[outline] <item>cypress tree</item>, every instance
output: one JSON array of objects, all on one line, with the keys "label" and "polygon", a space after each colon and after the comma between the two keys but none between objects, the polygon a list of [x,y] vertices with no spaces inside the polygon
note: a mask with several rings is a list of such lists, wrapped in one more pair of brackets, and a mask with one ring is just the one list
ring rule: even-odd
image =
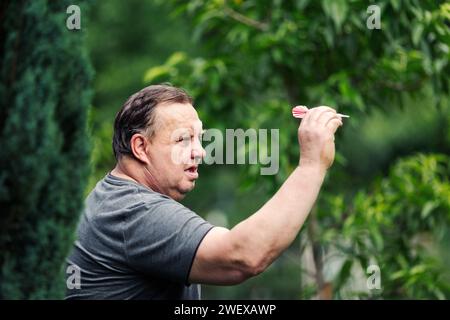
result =
[{"label": "cypress tree", "polygon": [[64,275],[64,261],[74,238],[74,230],[82,207],[89,162],[89,145],[86,131],[92,73],[83,44],[84,30],[70,30],[66,28],[67,8],[72,1],[31,0],[17,1],[3,0],[0,5],[0,230],[0,299],[42,299],[63,297],[65,288]]}]

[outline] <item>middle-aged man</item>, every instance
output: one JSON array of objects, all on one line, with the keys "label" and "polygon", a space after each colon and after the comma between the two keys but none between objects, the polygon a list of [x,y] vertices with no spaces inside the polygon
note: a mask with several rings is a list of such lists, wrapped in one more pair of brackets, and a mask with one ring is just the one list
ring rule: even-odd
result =
[{"label": "middle-aged man", "polygon": [[274,196],[256,212],[230,230],[212,225],[178,202],[193,188],[198,177],[198,165],[205,153],[201,143],[202,124],[189,96],[184,90],[167,85],[155,85],[144,88],[130,97],[116,116],[114,127],[113,149],[117,162],[115,168],[99,181],[86,200],[85,209],[77,230],[77,239],[67,262],[73,273],[68,271],[66,299],[200,299],[200,284],[225,285],[238,284],[264,271],[294,240],[314,204],[327,171],[334,159],[334,134],[343,121],[330,107],[318,107],[309,110],[299,126],[298,135],[301,156],[298,165]]}]

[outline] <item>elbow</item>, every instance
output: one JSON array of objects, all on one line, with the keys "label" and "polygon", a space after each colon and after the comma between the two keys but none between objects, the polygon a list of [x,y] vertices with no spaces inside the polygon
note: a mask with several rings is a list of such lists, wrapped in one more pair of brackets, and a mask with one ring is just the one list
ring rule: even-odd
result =
[{"label": "elbow", "polygon": [[228,248],[228,254],[226,254],[229,265],[236,275],[237,284],[241,283],[264,272],[271,263],[275,257],[273,249],[263,246],[249,246],[249,241],[246,239],[240,239],[240,241],[230,241],[230,245]]},{"label": "elbow", "polygon": [[239,275],[237,278],[239,279],[239,284],[247,280],[260,274],[267,269],[268,265],[267,259],[260,258],[248,256],[242,258],[237,261],[236,266],[237,271]]},{"label": "elbow", "polygon": [[243,265],[239,265],[241,266],[235,266],[231,272],[229,273],[230,277],[229,275],[227,282],[223,284],[225,285],[236,285],[240,284],[264,271],[261,267],[257,266]]},{"label": "elbow", "polygon": [[243,271],[247,279],[258,275],[265,271],[268,266],[268,263],[263,258],[259,259],[252,258],[254,259],[248,259],[250,260],[245,263],[244,271]]}]

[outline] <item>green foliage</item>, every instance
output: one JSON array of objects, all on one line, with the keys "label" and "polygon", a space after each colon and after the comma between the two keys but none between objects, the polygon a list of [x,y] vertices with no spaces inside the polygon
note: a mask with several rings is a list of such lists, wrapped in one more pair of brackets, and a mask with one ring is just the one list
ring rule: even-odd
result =
[{"label": "green foliage", "polygon": [[342,135],[338,143],[338,149],[345,159],[345,169],[352,174],[361,177],[361,184],[365,184],[368,177],[373,177],[377,174],[386,172],[391,163],[402,156],[410,154],[415,151],[428,152],[437,151],[450,154],[450,145],[446,137],[450,132],[450,106],[447,100],[441,100],[446,103],[439,107],[431,91],[416,95],[414,99],[409,96],[402,97],[402,106],[389,111],[377,109],[371,111],[370,116],[359,119],[357,124],[352,121],[347,122]]},{"label": "green foliage", "polygon": [[[225,127],[284,128],[280,134],[281,173],[272,189],[277,188],[290,170],[298,155],[297,149],[290,146],[297,140],[294,134],[296,123],[289,116],[291,106],[296,104],[315,105],[329,105],[353,116],[348,123],[356,133],[364,129],[364,120],[376,110],[398,114],[397,120],[405,114],[413,115],[413,111],[433,108],[434,118],[420,125],[440,139],[436,151],[445,152],[449,149],[442,138],[448,136],[448,123],[442,121],[448,113],[448,101],[443,98],[448,92],[450,30],[447,26],[450,7],[445,3],[430,1],[377,2],[381,8],[382,30],[370,30],[366,27],[367,5],[366,1],[297,1],[196,1],[186,2],[174,1],[180,11],[193,17],[195,34],[208,53],[204,58],[192,58],[182,52],[175,52],[163,65],[151,68],[145,74],[144,83],[167,81],[186,88],[195,97],[199,112],[207,126],[221,128]],[[386,166],[396,155],[389,153],[374,166],[369,163],[355,164],[352,169],[358,173],[368,174]],[[338,162],[344,165],[354,152],[365,155],[372,146],[352,143],[345,154],[338,154]],[[403,115],[399,112],[408,96],[415,99],[415,110],[403,109]],[[409,132],[408,124],[404,121],[399,125],[395,124],[398,131]],[[432,91],[425,103],[419,101],[430,87]],[[423,29],[420,37],[413,33],[419,26]],[[376,130],[388,133],[380,123]],[[410,153],[421,147],[407,149]]]},{"label": "green foliage", "polygon": [[[146,78],[148,82],[166,79],[182,84],[196,93],[196,98],[208,103],[212,93],[219,92],[226,98],[233,99],[235,104],[265,96],[266,89],[281,83],[284,89],[279,92],[291,103],[302,103],[312,105],[320,103],[337,105],[345,111],[353,113],[373,105],[389,109],[389,104],[381,104],[406,91],[416,91],[425,86],[427,82],[432,82],[436,92],[448,92],[449,52],[450,32],[447,26],[450,8],[444,1],[380,1],[382,30],[369,30],[366,25],[368,3],[364,1],[211,1],[195,0],[189,2],[175,1],[184,12],[193,16],[195,23],[195,33],[212,54],[204,59],[188,59],[187,68],[175,74],[169,59],[167,69],[172,71],[164,76],[160,66],[160,72],[148,72]],[[227,108],[228,104],[224,102],[214,109]],[[196,91],[209,93],[208,98]]]},{"label": "green foliage", "polygon": [[[437,245],[450,224],[448,202],[434,200],[448,197],[448,172],[445,165],[446,158],[425,155],[403,159],[417,152],[449,152],[449,84],[450,6],[444,1],[373,1],[381,10],[381,30],[371,30],[366,27],[368,1],[224,1],[174,1],[177,11],[192,18],[193,37],[206,49],[203,57],[194,57],[180,50],[169,57],[164,64],[148,69],[143,76],[145,84],[166,81],[185,88],[194,96],[200,116],[207,127],[226,128],[280,128],[280,172],[274,177],[260,177],[254,167],[246,166],[240,184],[247,190],[262,186],[267,198],[278,188],[298,161],[297,130],[298,122],[290,117],[290,108],[294,105],[330,105],[351,116],[336,137],[337,153],[336,162],[328,176],[317,204],[317,233],[300,233],[300,241],[322,246],[324,253],[339,254],[343,260],[339,269],[326,275],[326,281],[333,283],[334,297],[415,298],[448,298],[449,278],[445,274],[438,251],[420,250],[407,241],[426,235],[433,247]],[[373,262],[380,264],[382,275],[382,292],[361,291],[350,284],[351,280],[365,278],[366,266]],[[299,280],[299,293],[323,289],[306,282]],[[325,268],[335,269],[336,261],[325,261]],[[398,161],[392,172],[388,176],[388,168]],[[431,176],[432,182],[415,177]],[[362,275],[355,275],[356,268],[362,268]],[[237,290],[235,296],[246,296]],[[241,288],[250,296],[249,288]],[[373,186],[372,192],[363,191]]]},{"label": "green foliage", "polygon": [[33,1],[6,1],[1,4],[3,14],[0,29],[0,59],[1,63],[0,86],[0,139],[2,147],[0,154],[0,165],[2,169],[0,176],[0,299],[37,299],[62,297],[65,286],[63,274],[64,260],[74,239],[74,229],[82,207],[85,184],[88,172],[89,147],[87,142],[86,127],[87,112],[90,101],[89,86],[92,72],[82,45],[83,31],[69,31],[66,27],[66,8],[73,2],[37,0]]},{"label": "green foliage", "polygon": [[[341,196],[329,198],[321,213],[324,217],[323,229],[333,228],[334,232],[321,239],[328,249],[334,248],[345,253],[346,262],[342,267],[341,275],[336,279],[336,287],[340,288],[352,275],[350,271],[352,264],[359,264],[364,271],[370,263],[380,265],[382,290],[375,290],[371,295],[386,298],[403,298],[422,299],[427,298],[446,299],[450,297],[449,268],[444,260],[445,242],[450,230],[450,157],[442,155],[427,155],[419,154],[401,160],[392,167],[388,176],[376,182],[366,191],[360,190],[349,206]],[[335,216],[335,220],[325,219],[329,215]],[[332,226],[328,223],[336,223],[338,220],[338,225]]]}]

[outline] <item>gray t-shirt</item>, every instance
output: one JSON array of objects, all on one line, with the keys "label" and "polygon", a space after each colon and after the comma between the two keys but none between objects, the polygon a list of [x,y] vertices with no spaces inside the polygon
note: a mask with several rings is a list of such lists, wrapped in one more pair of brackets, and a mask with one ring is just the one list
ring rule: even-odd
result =
[{"label": "gray t-shirt", "polygon": [[[202,239],[213,226],[183,205],[164,195],[153,191],[137,183],[108,174],[105,178],[99,181],[86,200],[85,210],[77,229],[77,239],[67,262],[73,272],[67,274],[68,284],[66,299],[200,299],[200,285],[188,284],[188,278],[195,254]],[[76,271],[80,271],[79,288],[75,279]]]}]

